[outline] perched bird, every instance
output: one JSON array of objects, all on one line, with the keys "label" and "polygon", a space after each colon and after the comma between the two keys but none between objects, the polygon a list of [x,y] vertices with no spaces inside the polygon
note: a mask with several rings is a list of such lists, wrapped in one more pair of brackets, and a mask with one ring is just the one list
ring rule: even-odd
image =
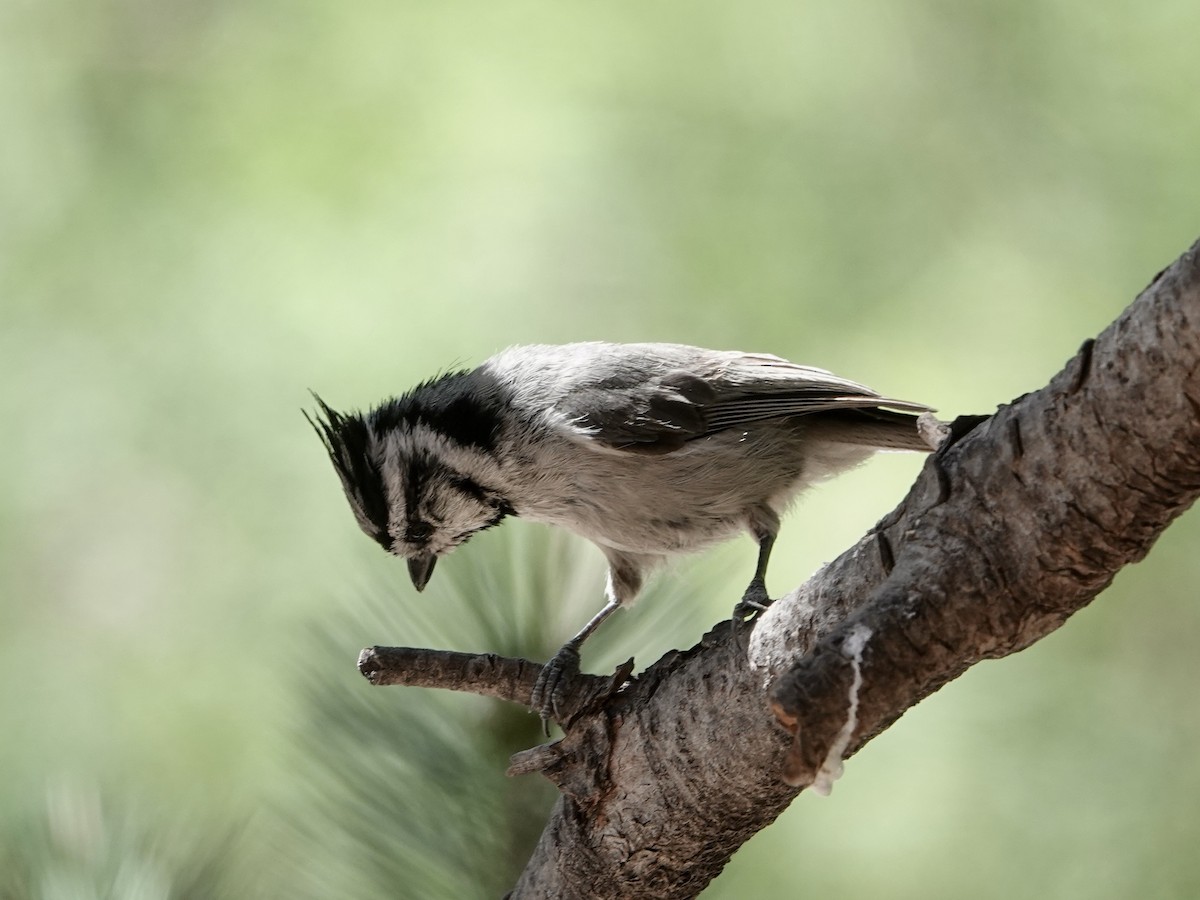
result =
[{"label": "perched bird", "polygon": [[364,413],[339,413],[314,395],[321,411],[309,420],[324,443],[361,529],[390,553],[406,559],[411,580],[419,592],[428,583],[438,558],[510,515],[563,527],[596,543],[609,562],[607,603],[546,665],[530,703],[545,718],[555,714],[569,678],[579,670],[579,646],[613,611],[634,601],[648,572],[672,555],[693,551],[747,530],[759,545],[757,568],[734,616],[739,620],[770,603],[763,579],[783,511],[804,487],[858,465],[878,449],[930,450],[916,429],[916,415],[931,409],[921,404],[889,399],[858,383],[771,355],[714,351],[674,343],[520,345],[497,354],[476,368],[440,375]]}]

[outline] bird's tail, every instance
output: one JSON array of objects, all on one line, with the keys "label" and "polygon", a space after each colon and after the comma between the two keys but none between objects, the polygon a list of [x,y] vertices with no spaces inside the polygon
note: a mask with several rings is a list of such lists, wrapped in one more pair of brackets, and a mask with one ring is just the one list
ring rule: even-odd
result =
[{"label": "bird's tail", "polygon": [[859,409],[838,410],[805,417],[804,424],[807,431],[815,438],[832,442],[871,447],[886,450],[904,450],[928,452],[935,449],[922,431],[918,429],[918,415],[871,407]]}]

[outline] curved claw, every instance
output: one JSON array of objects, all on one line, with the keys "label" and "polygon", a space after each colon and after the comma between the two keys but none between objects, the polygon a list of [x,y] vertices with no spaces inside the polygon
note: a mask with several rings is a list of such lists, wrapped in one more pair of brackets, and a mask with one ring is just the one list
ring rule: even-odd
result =
[{"label": "curved claw", "polygon": [[732,616],[732,626],[736,630],[739,625],[745,622],[751,621],[770,606],[773,601],[768,594],[764,582],[761,578],[756,577],[750,583],[740,601],[735,605]]},{"label": "curved claw", "polygon": [[580,673],[580,654],[576,642],[568,642],[544,665],[531,694],[530,708],[541,716],[545,733],[549,736],[549,721],[553,719],[561,724],[565,718],[563,707],[571,683]]}]

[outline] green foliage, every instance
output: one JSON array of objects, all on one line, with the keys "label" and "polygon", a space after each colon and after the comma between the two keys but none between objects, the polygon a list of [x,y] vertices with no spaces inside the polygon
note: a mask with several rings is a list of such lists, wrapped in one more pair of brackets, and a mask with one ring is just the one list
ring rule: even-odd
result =
[{"label": "green foliage", "polygon": [[[339,615],[322,615],[315,630],[299,641],[293,658],[302,665],[297,735],[289,766],[296,779],[275,811],[282,826],[274,842],[286,864],[280,874],[288,897],[496,897],[508,890],[531,852],[556,794],[547,781],[531,778],[510,781],[503,774],[511,754],[543,741],[539,717],[510,705],[458,695],[438,696],[428,691],[370,688],[347,664],[366,636],[403,633],[409,645],[475,648],[542,659],[558,648],[544,624],[560,620],[565,609],[581,621],[597,606],[601,570],[599,553],[541,529],[515,529],[490,533],[473,554],[456,555],[419,599],[401,587],[377,585]],[[660,583],[626,624],[637,632],[652,631],[660,642],[687,642],[687,631],[677,613],[683,594],[699,591],[701,578],[720,584],[709,566],[700,566],[695,577],[670,585]],[[610,633],[588,648],[589,658],[602,661],[620,650]]]},{"label": "green foliage", "polygon": [[98,786],[62,783],[48,786],[44,808],[34,816],[7,820],[0,841],[0,895],[9,900],[197,900],[243,896],[245,882],[238,883],[235,848],[244,831],[232,822],[194,822],[186,810],[148,810],[127,807],[118,799],[103,796]]},{"label": "green foliage", "polygon": [[[546,656],[594,610],[602,586],[598,554],[516,522],[454,554],[421,597],[407,589],[403,569],[358,534],[320,449],[298,412],[312,386],[337,406],[366,405],[429,374],[517,342],[594,338],[673,340],[775,352],[956,413],[986,411],[1039,384],[1196,236],[1196,34],[1200,8],[1183,0],[1109,9],[1083,3],[768,2],[655,5],[447,2],[363,3],[0,2],[0,556],[0,895],[18,898],[276,896],[393,896],[397,877],[417,896],[495,896],[512,876],[552,795],[543,784],[501,776],[507,754],[536,740],[534,717],[470,698],[367,687],[352,669],[358,648],[379,642]],[[1200,782],[1194,702],[1196,526],[1189,517],[1091,609],[1030,652],[978,670],[921,706],[853,762],[831,801],[804,798],[733,861],[710,896],[762,896],[784,884],[848,896],[1189,896],[1200,890],[1200,820],[1183,801]],[[754,559],[748,540],[663,573],[656,593],[603,628],[584,661],[593,672],[690,644],[724,613]],[[773,559],[772,590],[795,585],[897,502],[917,463],[894,456],[813,492],[788,521]]]}]

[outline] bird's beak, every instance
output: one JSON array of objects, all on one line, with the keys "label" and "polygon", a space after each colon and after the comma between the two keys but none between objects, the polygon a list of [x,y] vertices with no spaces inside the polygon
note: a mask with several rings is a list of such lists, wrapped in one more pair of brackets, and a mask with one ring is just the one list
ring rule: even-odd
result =
[{"label": "bird's beak", "polygon": [[438,558],[433,554],[423,554],[408,558],[407,563],[410,577],[414,586],[418,592],[422,591],[429,581]]}]

